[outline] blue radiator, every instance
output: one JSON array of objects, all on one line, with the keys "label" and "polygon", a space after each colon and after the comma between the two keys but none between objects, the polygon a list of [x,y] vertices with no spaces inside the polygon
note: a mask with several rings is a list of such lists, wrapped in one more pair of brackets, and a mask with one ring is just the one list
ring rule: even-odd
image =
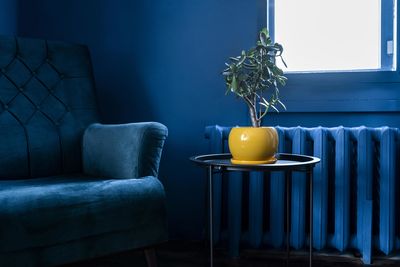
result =
[{"label": "blue radiator", "polygon": [[[379,250],[387,255],[399,247],[400,221],[398,216],[400,212],[399,180],[400,150],[400,133],[398,129],[386,127],[378,128],[358,127],[354,128],[338,127],[332,128],[276,127],[280,138],[279,152],[303,154],[319,157],[322,161],[314,168],[313,217],[313,244],[316,251],[331,247],[343,252],[351,247],[359,250],[365,263],[371,263],[373,249]],[[258,173],[235,173],[214,176],[214,242],[227,241],[230,256],[238,256],[240,246],[258,248],[265,247],[284,248],[286,237],[285,228],[286,204],[284,174],[279,172],[270,174]],[[291,181],[290,242],[292,249],[302,249],[307,245],[309,217],[308,212],[308,188],[304,173],[293,173]],[[205,135],[210,142],[210,153],[228,153],[227,140],[231,127],[208,126]]]}]

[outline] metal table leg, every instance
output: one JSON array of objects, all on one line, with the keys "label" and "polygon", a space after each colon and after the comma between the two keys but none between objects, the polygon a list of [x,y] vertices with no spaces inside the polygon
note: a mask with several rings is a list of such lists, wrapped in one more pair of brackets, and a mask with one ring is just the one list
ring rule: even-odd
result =
[{"label": "metal table leg", "polygon": [[310,231],[309,235],[310,239],[309,244],[309,266],[312,267],[313,249],[313,170],[311,169],[309,173],[309,177],[310,181],[309,180],[310,186],[309,184],[310,196],[310,213],[309,211],[310,217]]},{"label": "metal table leg", "polygon": [[290,183],[291,171],[286,171],[285,173],[286,193],[286,255],[286,266],[289,266],[290,252]]},{"label": "metal table leg", "polygon": [[210,255],[210,267],[213,267],[213,185],[212,187],[213,167],[211,166],[208,167],[209,193],[209,227]]}]

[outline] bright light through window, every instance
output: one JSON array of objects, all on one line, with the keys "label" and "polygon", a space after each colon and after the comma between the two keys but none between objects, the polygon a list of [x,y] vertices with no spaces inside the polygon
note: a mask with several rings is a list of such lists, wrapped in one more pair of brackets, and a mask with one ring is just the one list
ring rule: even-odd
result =
[{"label": "bright light through window", "polygon": [[381,41],[381,0],[274,0],[275,12],[275,26],[274,31],[275,41],[282,44],[284,48],[284,58],[288,66],[284,71],[328,71],[351,70],[381,69],[381,47],[387,49],[386,42],[382,46]]}]

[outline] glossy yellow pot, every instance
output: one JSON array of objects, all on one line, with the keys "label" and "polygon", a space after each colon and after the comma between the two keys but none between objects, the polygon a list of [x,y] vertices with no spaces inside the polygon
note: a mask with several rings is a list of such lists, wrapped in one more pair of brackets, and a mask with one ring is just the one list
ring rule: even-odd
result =
[{"label": "glossy yellow pot", "polygon": [[228,140],[230,152],[231,152],[232,156],[231,162],[235,164],[268,164],[276,162],[275,154],[276,154],[278,146],[278,134],[274,127],[234,127],[230,132]]}]

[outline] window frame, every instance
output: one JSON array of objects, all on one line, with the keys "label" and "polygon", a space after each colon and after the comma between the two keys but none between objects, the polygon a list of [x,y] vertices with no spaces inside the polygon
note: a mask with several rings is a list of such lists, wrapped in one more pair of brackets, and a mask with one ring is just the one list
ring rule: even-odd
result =
[{"label": "window frame", "polygon": [[[384,67],[379,70],[332,71],[316,72],[288,72],[284,75],[288,77],[288,83],[285,88],[281,90],[282,99],[287,99],[285,102],[288,108],[288,112],[395,112],[400,111],[400,77],[399,66],[392,70]],[[270,29],[274,28],[274,0],[258,0],[258,28],[266,27]],[[394,26],[396,31],[396,61],[398,66],[399,58],[399,4],[395,5],[396,14]],[[381,34],[383,39],[390,37],[390,30],[393,38],[393,30],[390,29]],[[382,3],[392,2],[392,0],[382,0]],[[384,20],[388,23],[387,17],[381,16]],[[387,5],[381,9],[384,13]],[[386,49],[382,49],[382,53],[386,53]],[[381,57],[386,63],[389,61]],[[273,38],[273,29],[270,34]],[[310,99],[305,97],[310,95]]]}]

